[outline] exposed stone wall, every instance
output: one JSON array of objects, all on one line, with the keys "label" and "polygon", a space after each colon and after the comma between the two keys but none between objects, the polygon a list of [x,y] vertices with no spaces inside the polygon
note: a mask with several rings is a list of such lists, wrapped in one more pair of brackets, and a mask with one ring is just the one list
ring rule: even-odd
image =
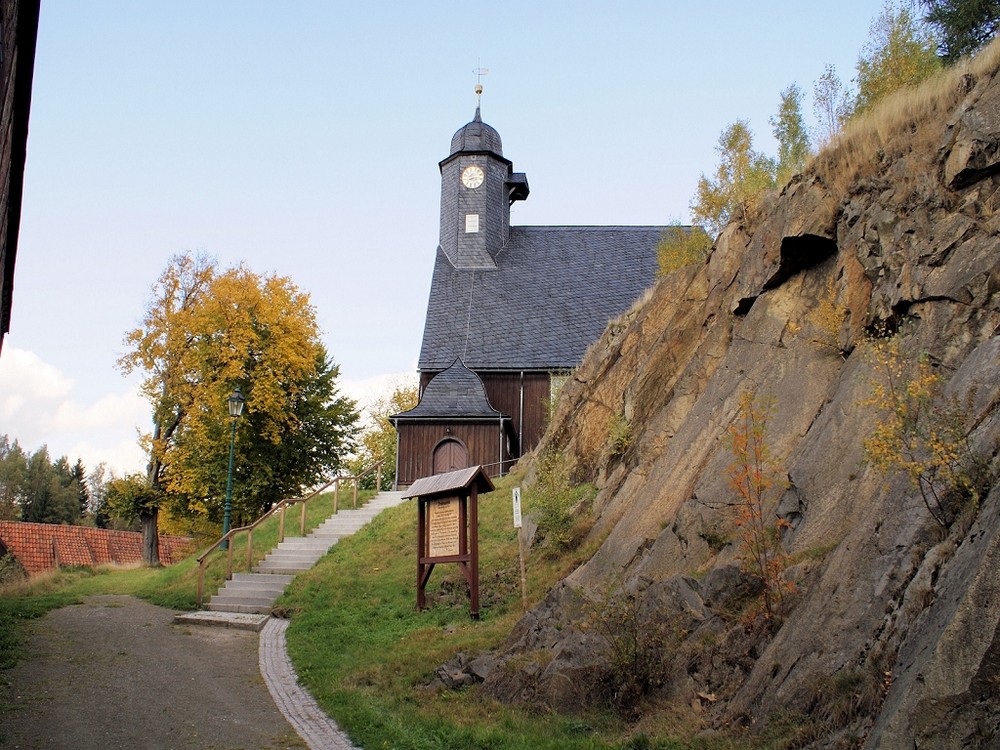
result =
[{"label": "exposed stone wall", "polygon": [[[706,726],[763,725],[788,712],[814,716],[824,742],[855,735],[877,748],[975,746],[985,738],[1000,743],[1000,651],[1000,575],[1000,491],[989,493],[974,520],[941,530],[905,478],[889,479],[864,463],[862,441],[873,425],[873,409],[861,405],[870,392],[873,372],[862,352],[866,332],[882,325],[898,332],[904,351],[926,354],[960,402],[970,397],[971,444],[997,474],[1000,404],[1000,85],[992,73],[964,79],[950,118],[912,125],[924,130],[889,154],[872,155],[870,171],[835,193],[837,152],[791,182],[750,227],[730,226],[720,236],[706,264],[666,277],[648,300],[609,328],[567,385],[540,451],[557,450],[569,457],[575,477],[599,484],[592,540],[603,540],[596,553],[520,623],[510,642],[511,659],[486,678],[486,689],[501,698],[570,709],[593,694],[601,667],[601,644],[586,632],[577,602],[616,579],[632,592],[646,592],[656,617],[675,617],[684,631],[664,693],[701,716]],[[796,562],[787,573],[798,584],[788,616],[774,636],[751,635],[725,610],[740,579],[734,564],[736,530],[726,509],[728,452],[724,437],[746,389],[774,397],[767,438],[790,482],[776,509],[791,525],[783,543]],[[608,425],[618,415],[630,422],[634,438],[623,456],[607,449]],[[840,706],[837,689],[855,692]]]}]

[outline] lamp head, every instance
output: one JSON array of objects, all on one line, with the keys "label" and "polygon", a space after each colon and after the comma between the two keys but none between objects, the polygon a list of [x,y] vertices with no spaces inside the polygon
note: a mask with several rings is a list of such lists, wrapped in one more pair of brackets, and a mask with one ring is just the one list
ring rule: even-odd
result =
[{"label": "lamp head", "polygon": [[228,398],[229,416],[235,419],[241,417],[246,400],[239,389],[238,387]]}]

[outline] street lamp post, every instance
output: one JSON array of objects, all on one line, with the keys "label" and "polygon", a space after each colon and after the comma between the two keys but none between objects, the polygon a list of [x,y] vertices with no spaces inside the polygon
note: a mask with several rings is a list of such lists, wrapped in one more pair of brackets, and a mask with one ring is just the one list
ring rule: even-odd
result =
[{"label": "street lamp post", "polygon": [[[228,533],[230,528],[232,501],[232,487],[236,425],[238,419],[241,415],[245,404],[245,399],[238,387],[228,398],[229,415],[232,423],[226,491],[224,509],[223,534],[224,538]],[[221,545],[221,549],[228,549],[229,541],[225,540]]]}]

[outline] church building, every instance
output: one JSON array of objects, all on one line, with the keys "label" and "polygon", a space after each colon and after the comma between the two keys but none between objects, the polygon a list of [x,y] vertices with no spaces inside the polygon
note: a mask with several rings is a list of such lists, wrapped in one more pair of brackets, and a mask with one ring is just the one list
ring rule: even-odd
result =
[{"label": "church building", "polygon": [[528,180],[504,155],[498,131],[482,121],[478,106],[473,119],[453,135],[449,154],[441,163],[440,243],[437,249],[419,360],[419,403],[415,408],[389,417],[397,430],[396,486],[407,487],[418,478],[480,464],[491,477],[506,474],[520,456],[534,448],[544,433],[551,402],[563,377],[569,374],[611,320],[626,312],[656,279],[657,249],[664,226],[511,226],[511,206],[529,196]]}]

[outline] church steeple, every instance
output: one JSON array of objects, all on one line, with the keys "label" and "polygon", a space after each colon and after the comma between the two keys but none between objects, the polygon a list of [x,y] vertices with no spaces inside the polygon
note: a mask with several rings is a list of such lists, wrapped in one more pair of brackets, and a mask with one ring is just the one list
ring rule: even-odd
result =
[{"label": "church steeple", "polygon": [[452,136],[450,155],[439,164],[442,176],[440,246],[456,268],[487,269],[496,267],[495,258],[509,238],[511,204],[528,196],[527,180],[524,175],[512,172],[512,162],[503,156],[502,142],[498,132],[481,120],[481,107],[477,105],[474,118]]}]

